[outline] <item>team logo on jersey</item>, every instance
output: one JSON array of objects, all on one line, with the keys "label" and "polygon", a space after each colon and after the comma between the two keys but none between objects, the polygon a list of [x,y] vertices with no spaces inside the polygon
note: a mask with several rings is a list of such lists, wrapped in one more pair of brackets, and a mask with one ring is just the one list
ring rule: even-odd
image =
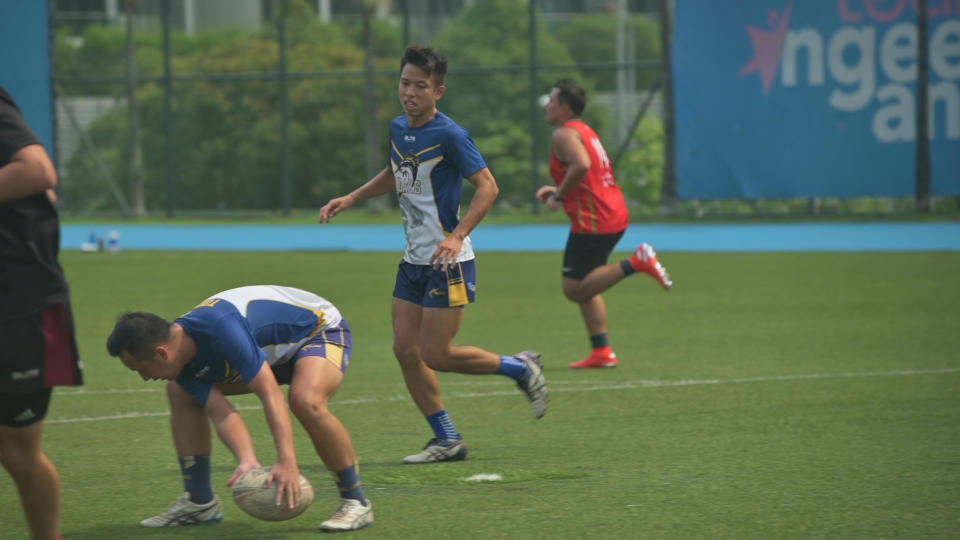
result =
[{"label": "team logo on jersey", "polygon": [[[425,223],[426,217],[425,213],[407,198],[401,197],[399,203],[402,210],[402,218],[404,225],[407,230],[418,229]],[[415,238],[407,238],[412,245],[418,245],[425,248],[429,245],[429,241],[419,241]]]},{"label": "team logo on jersey", "polygon": [[211,298],[209,299],[208,299],[196,306],[196,308],[207,307],[213,307],[221,301],[221,299],[217,298]]},{"label": "team logo on jersey", "polygon": [[224,362],[225,368],[225,372],[223,376],[219,382],[224,383],[238,382],[242,381],[242,376],[239,371],[234,370],[228,362]]},{"label": "team logo on jersey", "polygon": [[421,186],[417,177],[420,164],[417,155],[411,150],[405,156],[399,165],[395,174],[399,194],[410,193],[417,194],[421,193]]},{"label": "team logo on jersey", "polygon": [[605,171],[601,176],[601,182],[604,187],[612,187],[617,186],[613,176],[609,171]]}]

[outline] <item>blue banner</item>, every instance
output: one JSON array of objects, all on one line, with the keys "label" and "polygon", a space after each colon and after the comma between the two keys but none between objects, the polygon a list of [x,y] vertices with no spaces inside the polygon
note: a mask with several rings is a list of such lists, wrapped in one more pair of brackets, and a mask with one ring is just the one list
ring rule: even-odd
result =
[{"label": "blue banner", "polygon": [[[739,0],[720,3],[676,0],[673,51],[677,190],[680,199],[894,196],[913,196],[916,183],[916,140],[917,18],[916,0]],[[928,0],[929,92],[929,131],[932,195],[960,195],[960,0]]]},{"label": "blue banner", "polygon": [[23,112],[25,119],[52,157],[54,156],[50,58],[51,60],[48,26],[48,2],[44,0],[4,0],[0,13],[0,84],[9,92]]}]

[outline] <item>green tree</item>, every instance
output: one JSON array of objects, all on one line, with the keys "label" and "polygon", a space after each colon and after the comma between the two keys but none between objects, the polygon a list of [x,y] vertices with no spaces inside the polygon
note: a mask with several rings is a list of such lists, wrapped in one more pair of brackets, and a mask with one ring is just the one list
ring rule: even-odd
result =
[{"label": "green tree", "polygon": [[[616,62],[617,56],[616,49],[617,19],[616,13],[596,13],[575,16],[556,31],[556,39],[565,45],[577,63],[583,64]],[[661,53],[659,22],[646,16],[632,16],[628,19],[633,33],[634,47],[634,61],[659,61]],[[602,91],[616,91],[616,72],[612,70],[585,72],[588,84]],[[636,88],[647,89],[654,83],[658,69],[637,69],[636,74]]]},{"label": "green tree", "polygon": [[648,116],[641,121],[633,135],[634,149],[627,151],[616,166],[616,178],[627,200],[647,206],[656,207],[661,199],[663,178],[664,156],[664,134],[662,121],[658,118]]},{"label": "green tree", "polygon": [[[279,51],[273,24],[259,30],[222,34],[219,40],[204,34],[185,43],[182,35],[174,63],[174,74],[215,74],[174,83],[177,209],[275,209],[281,207],[281,118],[279,86],[273,75],[278,65]],[[362,52],[338,26],[290,13],[287,35],[288,70],[295,74],[288,82],[291,156],[292,196],[295,206],[314,207],[358,184],[364,177],[364,140],[360,115],[363,108]],[[144,177],[148,209],[159,210],[166,206],[163,93],[159,83],[141,83],[139,90],[144,156]],[[81,151],[65,166],[66,175],[77,180],[63,184],[65,198],[73,207],[91,211],[110,207],[109,191],[92,156]],[[128,158],[123,107],[99,118],[88,131],[99,150],[99,159],[121,179]],[[122,50],[122,33],[90,30],[99,51]],[[96,66],[95,57],[81,47],[67,58],[77,66]],[[383,100],[377,113],[384,125],[396,111],[395,99]],[[380,59],[377,66],[386,66],[388,59]],[[138,58],[152,56],[138,50]]]},{"label": "green tree", "polygon": [[[281,207],[281,117],[279,85],[275,75],[279,54],[276,23],[267,23],[258,29],[203,32],[194,36],[172,35],[173,96],[177,209],[276,209]],[[501,187],[500,206],[528,206],[532,201],[534,165],[542,183],[546,183],[550,128],[539,106],[530,104],[528,5],[510,0],[473,2],[457,15],[434,40],[434,46],[451,60],[448,91],[438,107],[470,131]],[[355,25],[323,24],[302,0],[283,3],[286,25],[291,162],[292,198],[296,207],[315,207],[365,181],[363,56]],[[123,99],[117,99],[117,110],[98,119],[87,132],[98,149],[96,157],[83,150],[62,165],[65,201],[74,209],[93,211],[114,207],[98,158],[122,186],[129,159]],[[58,34],[58,76],[115,77],[117,82],[68,84],[62,94],[122,96],[123,31],[112,28],[90,27],[78,46]],[[163,90],[159,82],[141,82],[138,93],[142,123],[143,176],[149,210],[165,209],[167,196],[163,104]],[[402,114],[395,97],[401,45],[400,29],[381,20],[374,27],[377,109],[382,149],[389,149],[386,127],[392,117]],[[161,38],[158,30],[137,32],[136,70],[145,78],[162,74]],[[551,36],[539,18],[536,58],[539,64],[570,65],[574,61],[568,48]],[[547,93],[559,77],[576,77],[592,95],[592,82],[572,68],[537,72],[536,94]],[[588,107],[584,118],[601,133],[608,115],[596,101]],[[534,132],[542,143],[533,166],[530,151]]]},{"label": "green tree", "polygon": [[[514,206],[529,205],[533,195],[531,158],[530,153],[531,141],[530,76],[524,67],[528,65],[530,48],[527,3],[510,0],[490,0],[472,4],[457,15],[435,39],[435,47],[450,60],[451,72],[447,79],[447,93],[437,106],[469,131],[499,183],[501,190],[499,203]],[[571,64],[572,60],[566,48],[550,35],[541,21],[537,29],[537,61],[546,64]],[[563,72],[537,73],[537,93],[547,93],[556,79],[562,76],[580,76],[575,70]],[[534,112],[541,119],[536,123],[544,145],[540,161],[545,170],[549,127],[542,119],[542,112],[537,108]],[[510,66],[521,69],[497,72],[474,69],[492,66]]]}]

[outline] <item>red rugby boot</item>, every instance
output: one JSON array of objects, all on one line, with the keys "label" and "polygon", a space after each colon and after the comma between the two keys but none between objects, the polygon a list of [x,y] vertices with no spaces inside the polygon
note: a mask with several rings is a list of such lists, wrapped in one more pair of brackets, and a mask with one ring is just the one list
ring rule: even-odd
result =
[{"label": "red rugby boot", "polygon": [[609,368],[616,367],[617,363],[617,359],[616,355],[609,346],[607,346],[593,351],[589,356],[580,361],[569,364],[570,368],[578,369],[589,368]]},{"label": "red rugby boot", "polygon": [[665,290],[669,291],[672,286],[672,281],[669,275],[657,259],[656,254],[652,246],[648,244],[644,243],[635,251],[634,255],[629,258],[629,263],[634,270],[648,274],[658,281]]}]

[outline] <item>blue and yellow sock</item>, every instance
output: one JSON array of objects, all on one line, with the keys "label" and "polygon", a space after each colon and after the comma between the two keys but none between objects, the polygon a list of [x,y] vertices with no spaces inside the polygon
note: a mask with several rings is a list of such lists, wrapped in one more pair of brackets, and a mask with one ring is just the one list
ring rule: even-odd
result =
[{"label": "blue and yellow sock", "polygon": [[426,418],[433,431],[436,438],[441,439],[457,440],[463,438],[455,428],[446,410],[442,410],[426,417]]},{"label": "blue and yellow sock", "polygon": [[365,498],[356,463],[343,470],[334,472],[335,481],[340,493],[341,498],[354,499],[359,501],[365,506],[369,506]]},{"label": "blue and yellow sock", "polygon": [[205,504],[211,501],[213,497],[211,478],[210,455],[199,455],[197,456],[187,456],[178,458],[184,483],[184,490],[190,494],[190,501],[197,504]]}]

